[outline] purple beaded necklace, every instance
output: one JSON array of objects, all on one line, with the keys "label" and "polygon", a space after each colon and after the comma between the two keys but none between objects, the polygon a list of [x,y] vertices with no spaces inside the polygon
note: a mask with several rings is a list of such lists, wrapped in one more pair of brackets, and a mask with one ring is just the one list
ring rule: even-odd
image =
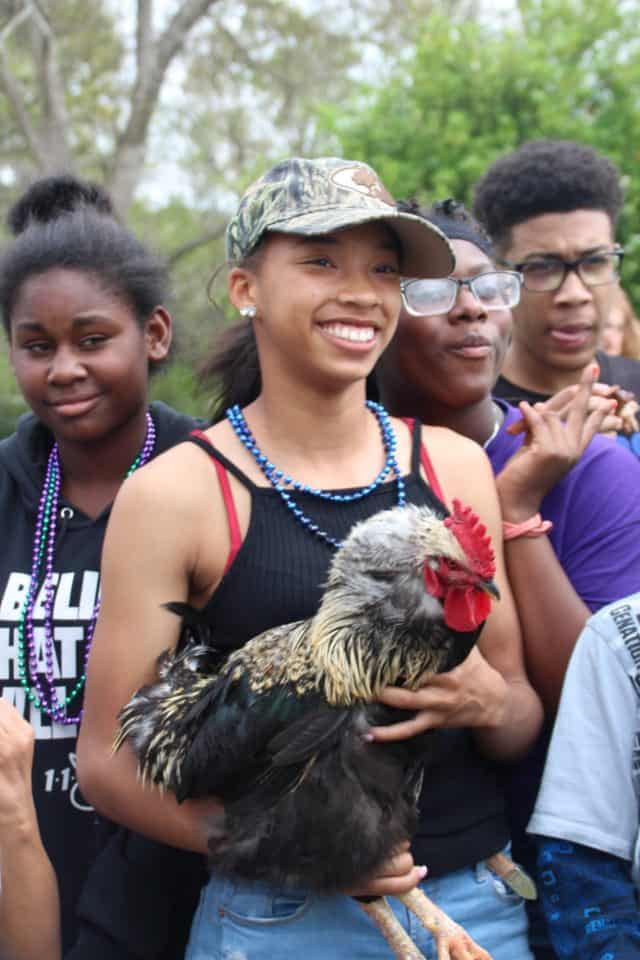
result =
[{"label": "purple beaded necklace", "polygon": [[[29,700],[37,709],[51,717],[56,722],[69,725],[79,723],[82,717],[82,710],[75,716],[68,716],[67,707],[84,686],[88,659],[100,605],[100,597],[96,601],[91,619],[87,628],[83,670],[69,695],[60,701],[55,690],[54,663],[55,654],[52,615],[54,598],[53,569],[61,479],[58,443],[55,443],[49,455],[43,488],[39,503],[33,547],[33,556],[30,582],[17,631],[18,661],[19,677]],[[45,663],[44,682],[38,675],[38,663],[33,618],[38,583],[43,561],[45,559],[44,590],[44,645]],[[146,412],[146,434],[142,449],[126,473],[127,478],[149,460],[155,447],[156,431],[152,416]]]}]

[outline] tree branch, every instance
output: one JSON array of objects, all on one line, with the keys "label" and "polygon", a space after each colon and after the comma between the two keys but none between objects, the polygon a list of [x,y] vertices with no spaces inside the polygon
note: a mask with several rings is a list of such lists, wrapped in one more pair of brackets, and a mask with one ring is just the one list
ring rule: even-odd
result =
[{"label": "tree branch", "polygon": [[153,0],[138,0],[137,10],[136,39],[137,76],[144,76],[150,71],[153,48]]},{"label": "tree branch", "polygon": [[226,226],[222,225],[216,229],[203,234],[199,237],[172,250],[166,257],[166,264],[171,269],[178,261],[191,253],[200,247],[219,239],[225,232]]},{"label": "tree branch", "polygon": [[156,45],[157,57],[156,69],[160,71],[162,76],[167,69],[174,56],[179,52],[183,45],[187,35],[195,24],[201,19],[208,10],[221,0],[184,0],[159,38]]},{"label": "tree branch", "polygon": [[41,146],[38,135],[29,115],[22,92],[11,72],[7,58],[6,43],[10,36],[21,24],[32,16],[31,4],[27,2],[22,9],[15,14],[0,33],[0,75],[6,95],[20,130],[25,139],[38,166],[42,169],[46,169],[46,151]]},{"label": "tree branch", "polygon": [[70,128],[70,120],[66,104],[65,93],[57,55],[57,39],[53,30],[47,13],[42,4],[34,0],[33,7],[34,15],[33,19],[42,37],[42,61],[40,73],[42,101],[44,105],[44,125],[49,146],[48,169],[71,169],[74,165],[71,153],[68,146],[67,132]]},{"label": "tree branch", "polygon": [[138,14],[142,16],[142,22],[137,25],[138,46],[137,73],[131,100],[131,109],[127,124],[117,142],[109,183],[110,192],[118,210],[123,214],[130,205],[144,159],[149,124],[158,100],[162,84],[171,61],[182,48],[190,30],[218,0],[184,0],[162,33],[153,43],[149,42],[151,24],[152,0],[138,0]]},{"label": "tree branch", "polygon": [[285,84],[287,80],[282,74],[274,70],[270,63],[253,58],[249,52],[231,32],[221,24],[217,28],[217,33],[225,38],[234,52],[234,60],[241,63],[246,67],[253,72],[259,70],[261,74],[266,74],[281,84]]}]

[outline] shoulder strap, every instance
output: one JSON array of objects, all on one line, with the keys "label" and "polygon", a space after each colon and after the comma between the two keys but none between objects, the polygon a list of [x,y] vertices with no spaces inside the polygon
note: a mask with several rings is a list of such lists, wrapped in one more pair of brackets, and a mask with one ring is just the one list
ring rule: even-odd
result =
[{"label": "shoulder strap", "polygon": [[421,466],[424,471],[428,484],[433,492],[444,505],[445,502],[441,487],[436,474],[426,446],[422,439],[422,426],[421,422],[413,418],[401,418],[412,434],[412,457],[411,468],[413,472],[419,474]]},{"label": "shoulder strap", "polygon": [[[210,442],[206,434],[199,430],[194,430],[189,435],[187,439],[195,443],[208,454],[215,468],[224,502],[229,530],[230,542],[230,548],[224,570],[223,576],[228,572],[242,544],[242,535],[227,471],[234,466],[230,461],[223,462],[224,458]],[[237,476],[241,472],[236,469],[231,470],[238,479],[243,479],[243,475]]]},{"label": "shoulder strap", "polygon": [[193,443],[200,448],[213,459],[221,463],[227,472],[231,474],[250,491],[255,490],[255,485],[252,480],[220,451],[213,445],[205,433],[199,429],[194,429],[183,439]]}]

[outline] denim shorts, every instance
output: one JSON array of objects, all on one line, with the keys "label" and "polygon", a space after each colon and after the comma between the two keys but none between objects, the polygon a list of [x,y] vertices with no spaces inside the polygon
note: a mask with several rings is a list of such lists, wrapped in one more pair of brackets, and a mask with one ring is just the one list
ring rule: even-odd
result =
[{"label": "denim shorts", "polygon": [[[262,885],[237,883],[214,874],[204,889],[194,919],[185,960],[282,960],[289,957],[298,960],[390,960],[391,952],[381,934],[354,900],[344,895],[325,897],[298,891],[274,890]],[[420,886],[428,897],[469,932],[472,937],[491,954],[493,960],[534,960],[528,946],[526,913],[521,898],[507,889],[481,862],[432,880],[427,878]],[[389,902],[402,924],[428,960],[436,960],[435,945],[430,935],[399,901],[389,897]]]}]

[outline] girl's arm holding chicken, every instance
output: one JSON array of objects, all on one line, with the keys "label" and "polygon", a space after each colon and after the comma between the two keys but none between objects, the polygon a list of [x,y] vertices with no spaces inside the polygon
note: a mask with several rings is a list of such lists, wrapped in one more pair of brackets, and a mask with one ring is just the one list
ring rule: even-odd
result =
[{"label": "girl's arm holding chicken", "polygon": [[[206,556],[224,556],[229,543],[221,497],[195,447],[183,445],[166,453],[124,483],[113,508],[103,550],[101,611],[89,660],[83,723],[78,743],[78,775],[83,793],[90,803],[110,819],[159,841],[199,852],[206,852],[205,814],[210,805],[190,800],[179,806],[174,797],[139,783],[134,756],[128,748],[112,753],[118,713],[137,688],[155,679],[157,657],[177,642],[179,620],[162,606],[168,599],[197,601],[204,581],[191,588],[189,579],[208,536],[211,546]],[[198,511],[199,495],[206,496],[212,508],[204,514]],[[207,572],[213,586],[223,571],[212,567]]]},{"label": "girl's arm holding chicken", "polygon": [[[195,446],[168,452],[128,481],[119,495],[105,543],[102,610],[89,665],[85,715],[79,743],[79,774],[84,795],[108,817],[164,842],[199,851],[206,851],[204,817],[210,805],[189,801],[181,805],[137,783],[134,757],[128,749],[111,754],[118,712],[136,690],[154,679],[157,656],[176,643],[179,621],[162,607],[168,597],[201,607],[220,581],[230,542],[222,494],[211,480],[210,465]],[[450,498],[459,497],[478,513],[492,537],[496,558],[496,581],[502,600],[496,605],[481,636],[479,653],[474,651],[462,666],[436,679],[418,693],[390,689],[384,698],[389,704],[420,712],[415,719],[377,732],[378,739],[402,739],[430,726],[477,726],[481,740],[497,755],[509,756],[525,750],[538,731],[542,716],[539,701],[526,679],[522,660],[519,625],[504,569],[500,536],[500,517],[491,470],[484,455],[475,444],[446,430],[430,429],[427,437],[437,473]],[[245,488],[231,480],[244,534],[249,520],[249,497]],[[207,500],[210,508],[205,515],[194,505]],[[474,477],[473,494],[464,478]],[[163,515],[162,530],[156,520]]]},{"label": "girl's arm holding chicken", "polygon": [[[218,485],[211,482],[212,467],[195,445],[184,445],[163,455],[125,483],[114,507],[105,543],[102,568],[104,585],[101,612],[89,665],[84,717],[79,743],[78,772],[83,794],[104,815],[154,839],[203,853],[207,852],[208,814],[218,805],[216,800],[176,802],[174,796],[139,782],[133,752],[126,746],[114,753],[112,747],[120,709],[138,688],[156,679],[156,658],[167,649],[176,645],[180,620],[163,608],[167,598],[186,601],[200,608],[220,581],[230,545],[226,512]],[[402,894],[414,888],[427,872],[414,864],[407,845],[382,867],[379,876],[366,879],[356,893],[374,896]],[[249,499],[246,489],[230,477],[243,537],[249,524]],[[207,502],[207,512],[198,509],[201,502]],[[158,525],[157,516],[163,516],[162,530]]]},{"label": "girl's arm holding chicken", "polygon": [[486,526],[491,538],[496,560],[495,580],[500,592],[500,601],[494,605],[476,646],[464,662],[452,671],[431,677],[422,689],[416,692],[389,687],[380,699],[390,706],[414,712],[414,716],[406,721],[372,731],[379,741],[398,740],[413,736],[431,727],[474,727],[478,742],[488,754],[499,759],[512,759],[524,753],[535,739],[542,722],[542,709],[539,698],[528,681],[525,669],[520,626],[511,590],[506,576],[502,536],[502,520],[491,466],[483,451],[472,441],[442,428],[424,428],[425,439],[448,504],[456,497],[473,508]]}]

